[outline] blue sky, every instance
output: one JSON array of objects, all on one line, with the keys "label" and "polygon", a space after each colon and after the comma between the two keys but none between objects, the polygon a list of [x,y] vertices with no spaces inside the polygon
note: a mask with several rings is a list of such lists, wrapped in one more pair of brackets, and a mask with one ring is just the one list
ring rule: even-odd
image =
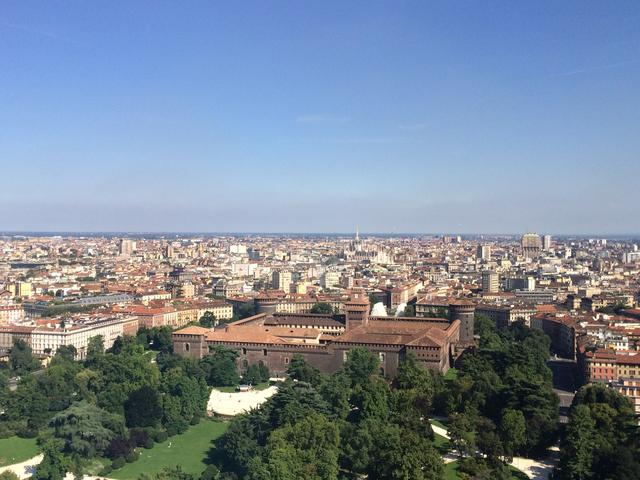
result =
[{"label": "blue sky", "polygon": [[0,7],[0,230],[349,232],[356,228],[372,232],[484,232],[621,233],[640,232],[640,204],[637,185],[640,172],[640,2],[565,1],[267,2],[6,1]]}]

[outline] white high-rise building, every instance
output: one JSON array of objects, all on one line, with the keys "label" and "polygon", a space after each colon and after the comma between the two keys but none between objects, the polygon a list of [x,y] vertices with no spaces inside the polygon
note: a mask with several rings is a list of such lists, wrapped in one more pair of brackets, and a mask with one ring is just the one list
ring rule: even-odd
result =
[{"label": "white high-rise building", "polygon": [[492,271],[483,271],[482,274],[482,289],[483,293],[497,293],[499,290],[499,277],[497,273]]},{"label": "white high-rise building", "polygon": [[491,249],[490,245],[478,245],[477,250],[477,258],[478,260],[489,261],[491,258]]},{"label": "white high-rise building", "polygon": [[552,243],[552,239],[551,235],[544,235],[543,238],[543,248],[545,251],[549,251],[551,249]]},{"label": "white high-rise building", "polygon": [[119,251],[120,255],[127,256],[129,256],[135,251],[136,247],[136,242],[130,239],[124,239],[124,238],[120,240],[119,249]]}]

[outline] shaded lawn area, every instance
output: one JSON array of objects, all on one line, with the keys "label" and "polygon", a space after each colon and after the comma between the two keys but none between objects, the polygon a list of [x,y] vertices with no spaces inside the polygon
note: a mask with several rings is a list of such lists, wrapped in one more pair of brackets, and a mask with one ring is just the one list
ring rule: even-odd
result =
[{"label": "shaded lawn area", "polygon": [[429,422],[433,425],[435,425],[442,428],[446,430],[448,428],[446,424],[439,420],[433,419],[429,419]]},{"label": "shaded lawn area", "polygon": [[199,476],[206,468],[207,455],[211,447],[211,442],[222,435],[228,427],[228,423],[226,423],[203,419],[198,425],[192,426],[185,433],[171,437],[165,442],[156,445],[151,449],[140,449],[140,458],[136,462],[128,464],[121,468],[112,472],[109,477],[117,479],[136,479],[143,473],[150,475],[160,472],[163,468],[180,465],[185,472]]},{"label": "shaded lawn area", "polygon": [[434,445],[437,450],[443,455],[444,455],[452,450],[452,446],[448,439],[437,434],[434,434]]},{"label": "shaded lawn area", "polygon": [[457,461],[454,461],[449,463],[445,465],[444,476],[444,480],[460,480],[461,477],[458,472],[458,467],[459,465]]},{"label": "shaded lawn area", "polygon": [[25,439],[15,436],[5,439],[0,439],[0,467],[22,462],[35,456],[39,453],[39,449],[36,443],[36,439]]},{"label": "shaded lawn area", "polygon": [[[454,461],[445,465],[444,480],[460,480],[462,477],[458,471],[459,463],[458,461]],[[512,480],[528,480],[527,475],[513,467],[509,467],[512,473]]]}]

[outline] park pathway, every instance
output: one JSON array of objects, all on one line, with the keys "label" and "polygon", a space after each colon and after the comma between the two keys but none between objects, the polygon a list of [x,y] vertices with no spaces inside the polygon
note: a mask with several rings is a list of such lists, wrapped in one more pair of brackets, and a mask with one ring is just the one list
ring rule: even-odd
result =
[{"label": "park pathway", "polygon": [[[558,447],[553,447],[548,458],[544,460],[537,460],[521,457],[514,457],[510,465],[526,474],[531,480],[548,480],[551,473],[557,463],[558,455]],[[446,429],[432,423],[432,428],[435,433],[449,440],[450,438]],[[447,454],[444,458],[445,463],[449,463],[458,459],[454,454]]]},{"label": "park pathway", "polygon": [[22,462],[0,468],[0,474],[5,472],[10,471],[16,474],[21,480],[24,479],[30,478],[33,474],[37,465],[42,461],[44,455],[40,454],[36,456]]}]

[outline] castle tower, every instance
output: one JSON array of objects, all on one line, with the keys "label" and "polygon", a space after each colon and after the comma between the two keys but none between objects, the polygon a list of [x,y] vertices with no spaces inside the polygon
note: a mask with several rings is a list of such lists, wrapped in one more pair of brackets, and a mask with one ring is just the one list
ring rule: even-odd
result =
[{"label": "castle tower", "polygon": [[363,288],[357,288],[352,290],[351,295],[351,299],[345,303],[346,321],[346,329],[347,331],[353,328],[363,325],[367,325],[369,321],[369,300]]},{"label": "castle tower", "polygon": [[460,323],[459,343],[464,346],[469,346],[474,344],[474,328],[475,306],[473,303],[467,300],[457,300],[449,304],[450,320],[452,322],[459,319]]}]

